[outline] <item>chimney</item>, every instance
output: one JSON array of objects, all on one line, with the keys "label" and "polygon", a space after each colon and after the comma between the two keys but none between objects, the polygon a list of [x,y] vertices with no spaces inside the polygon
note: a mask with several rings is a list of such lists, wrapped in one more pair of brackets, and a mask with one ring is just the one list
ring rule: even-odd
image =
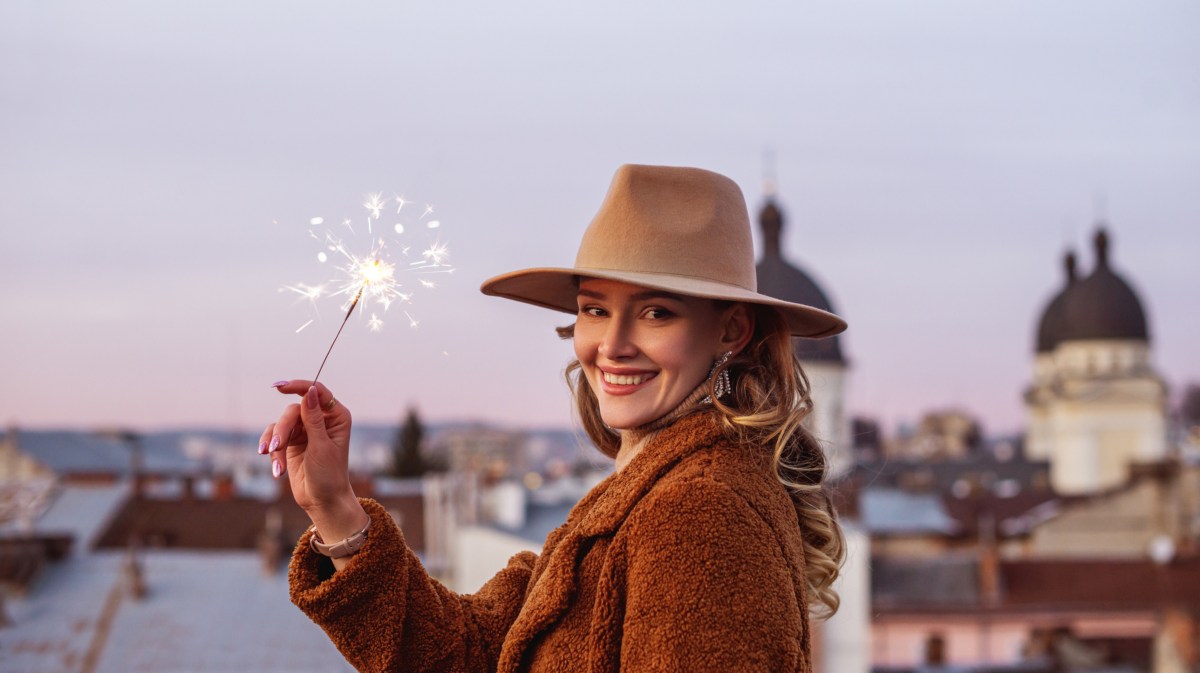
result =
[{"label": "chimney", "polygon": [[128,595],[136,600],[143,600],[148,592],[141,563],[136,555],[140,545],[136,537],[131,537],[126,556],[122,565],[122,573]]},{"label": "chimney", "polygon": [[216,501],[229,501],[234,498],[236,490],[233,475],[229,473],[223,473],[214,476],[213,481],[213,499]]},{"label": "chimney", "polygon": [[991,607],[1000,604],[1000,562],[998,544],[996,537],[994,516],[990,511],[978,518],[979,534],[979,584],[980,598],[982,605]]},{"label": "chimney", "polygon": [[258,546],[264,575],[270,577],[276,573],[284,557],[283,518],[282,513],[278,506],[272,505],[267,509],[264,529],[259,533]]},{"label": "chimney", "polygon": [[181,478],[181,500],[185,502],[191,502],[196,499],[195,488],[195,475],[183,475]]},{"label": "chimney", "polygon": [[143,449],[140,436],[132,432],[122,432],[119,436],[130,448],[130,471],[132,479],[132,497],[139,500],[145,496],[147,476],[144,469],[144,462]]}]

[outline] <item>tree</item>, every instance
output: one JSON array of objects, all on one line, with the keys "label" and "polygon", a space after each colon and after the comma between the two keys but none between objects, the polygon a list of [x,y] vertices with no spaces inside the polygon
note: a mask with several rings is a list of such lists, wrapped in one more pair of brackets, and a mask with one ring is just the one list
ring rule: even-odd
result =
[{"label": "tree", "polygon": [[407,478],[422,476],[431,469],[430,465],[423,457],[421,452],[424,434],[424,429],[415,409],[410,407],[405,421],[394,439],[392,452],[393,460],[391,474],[396,477]]}]

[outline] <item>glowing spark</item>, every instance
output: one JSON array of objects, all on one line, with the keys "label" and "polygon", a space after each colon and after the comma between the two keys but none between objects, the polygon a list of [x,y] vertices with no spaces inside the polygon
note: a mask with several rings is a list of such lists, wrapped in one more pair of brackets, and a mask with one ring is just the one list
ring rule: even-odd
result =
[{"label": "glowing spark", "polygon": [[440,227],[440,220],[433,220],[428,222],[426,226],[430,229],[435,229]]},{"label": "glowing spark", "polygon": [[436,266],[441,266],[449,254],[447,246],[441,243],[434,243],[429,248],[422,252],[422,256]]},{"label": "glowing spark", "polygon": [[434,209],[432,205],[426,204],[425,210],[421,216],[421,219],[430,214],[434,212]]},{"label": "glowing spark", "polygon": [[401,223],[397,223],[394,225],[394,229],[397,234],[403,234],[404,232],[404,228],[402,224]]},{"label": "glowing spark", "polygon": [[382,320],[379,319],[376,314],[372,313],[370,320],[368,322],[369,328],[374,332],[378,332],[381,328],[383,324]]},{"label": "glowing spark", "polygon": [[404,315],[409,318],[411,328],[417,328],[420,322],[414,318],[405,310]]},{"label": "glowing spark", "polygon": [[298,333],[304,329],[312,323],[313,321],[314,320],[310,319],[294,331],[296,332],[294,333]]},{"label": "glowing spark", "polygon": [[325,221],[322,217],[314,217],[310,219],[309,224],[313,226],[320,225]]},{"label": "glowing spark", "polygon": [[325,263],[328,259],[328,255],[324,252],[319,252],[317,256],[317,258],[320,263]]},{"label": "glowing spark", "polygon": [[323,292],[323,285],[311,286],[301,283],[294,286],[286,286],[282,288],[296,293],[309,300],[314,301],[322,296]]},{"label": "glowing spark", "polygon": [[401,195],[393,195],[397,203],[397,214],[399,214],[403,207],[408,203],[405,198]]},{"label": "glowing spark", "polygon": [[435,282],[424,279],[419,279],[419,281],[424,287],[432,289],[436,287]]},{"label": "glowing spark", "polygon": [[379,219],[381,211],[386,201],[381,198],[382,197],[381,193],[372,193],[367,195],[367,201],[363,203],[363,206],[370,212],[372,217],[376,219]]}]

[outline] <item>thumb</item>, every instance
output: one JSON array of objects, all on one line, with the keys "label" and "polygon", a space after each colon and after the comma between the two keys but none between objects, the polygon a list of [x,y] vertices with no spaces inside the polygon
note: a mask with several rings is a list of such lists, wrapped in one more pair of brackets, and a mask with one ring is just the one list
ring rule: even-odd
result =
[{"label": "thumb", "polygon": [[315,386],[308,389],[301,407],[301,416],[310,442],[314,440],[327,440],[328,436],[325,424],[324,412],[320,409],[317,390]]}]

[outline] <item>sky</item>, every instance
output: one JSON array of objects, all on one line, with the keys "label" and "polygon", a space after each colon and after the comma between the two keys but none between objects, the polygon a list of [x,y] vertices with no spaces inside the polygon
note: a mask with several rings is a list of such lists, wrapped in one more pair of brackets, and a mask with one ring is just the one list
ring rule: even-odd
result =
[{"label": "sky", "polygon": [[364,194],[398,195],[435,209],[424,221],[405,213],[407,243],[419,247],[436,234],[456,269],[405,307],[420,325],[390,310],[377,333],[352,316],[321,377],[361,421],[398,422],[410,404],[433,421],[478,420],[513,426],[568,426],[572,416],[561,373],[572,349],[553,334],[570,317],[477,293],[486,277],[526,266],[567,266],[618,165],[626,163],[700,166],[728,175],[742,187],[752,212],[762,206],[764,177],[772,174],[786,217],[784,255],[817,279],[850,325],[842,345],[851,362],[847,406],[894,429],[932,410],[961,409],[978,417],[988,433],[1021,430],[1038,315],[1063,282],[1062,254],[1075,248],[1087,273],[1095,262],[1090,242],[1098,217],[1110,223],[1113,265],[1139,293],[1148,312],[1155,365],[1174,391],[1200,379],[1200,310],[1200,76],[1200,5],[1190,2],[912,0],[904,3],[560,2],[69,2],[17,0],[0,4],[0,309],[6,358],[0,392],[0,422],[21,427],[262,427],[279,415],[283,403],[270,382],[313,375],[342,317],[331,302],[298,334],[313,309],[281,286],[327,281],[331,269],[316,261],[310,218],[362,221]]}]

